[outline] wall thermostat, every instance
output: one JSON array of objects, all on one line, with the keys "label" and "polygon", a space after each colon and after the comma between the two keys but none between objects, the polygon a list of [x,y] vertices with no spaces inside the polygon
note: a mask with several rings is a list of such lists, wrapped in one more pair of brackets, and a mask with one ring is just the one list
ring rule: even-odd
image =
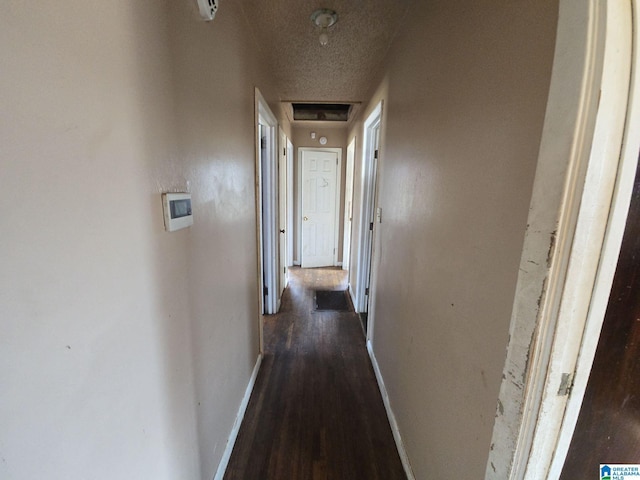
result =
[{"label": "wall thermostat", "polygon": [[202,18],[207,21],[211,21],[214,19],[218,6],[218,0],[197,0],[197,1]]},{"label": "wall thermostat", "polygon": [[193,217],[191,203],[191,193],[162,193],[165,230],[170,232],[191,226],[193,223]]}]

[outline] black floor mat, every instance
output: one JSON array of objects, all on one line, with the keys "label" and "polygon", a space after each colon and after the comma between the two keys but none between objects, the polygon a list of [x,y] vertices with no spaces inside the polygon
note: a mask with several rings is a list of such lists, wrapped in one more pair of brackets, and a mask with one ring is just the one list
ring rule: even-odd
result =
[{"label": "black floor mat", "polygon": [[325,310],[334,311],[349,311],[351,310],[346,291],[338,291],[316,290],[315,293],[315,310],[321,311]]}]

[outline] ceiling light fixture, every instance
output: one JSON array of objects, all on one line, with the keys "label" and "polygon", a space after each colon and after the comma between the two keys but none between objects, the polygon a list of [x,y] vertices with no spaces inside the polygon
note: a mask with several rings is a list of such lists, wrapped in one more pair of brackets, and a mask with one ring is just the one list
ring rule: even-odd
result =
[{"label": "ceiling light fixture", "polygon": [[336,23],[338,19],[338,15],[334,10],[326,9],[322,8],[317,10],[312,13],[311,18],[312,23],[321,29],[321,32],[319,36],[319,41],[322,46],[326,46],[328,43],[328,28],[332,26]]}]

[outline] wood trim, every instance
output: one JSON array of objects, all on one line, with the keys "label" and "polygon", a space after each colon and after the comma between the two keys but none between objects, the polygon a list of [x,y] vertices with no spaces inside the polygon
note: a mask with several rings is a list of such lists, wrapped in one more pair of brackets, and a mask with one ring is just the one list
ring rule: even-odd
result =
[{"label": "wood trim", "polygon": [[404,445],[396,419],[392,409],[388,393],[376,358],[373,349],[371,341],[367,341],[367,349],[370,357],[377,382],[383,401],[389,422],[400,458],[408,480],[415,480],[408,456],[406,451]]},{"label": "wood trim", "polygon": [[[369,242],[370,224],[375,213],[375,193],[377,178],[377,170],[372,172],[368,160],[372,157],[375,140],[372,135],[373,129],[378,128],[378,150],[380,146],[383,109],[383,101],[379,101],[366,119],[363,126],[363,138],[361,172],[362,176],[360,190],[360,215],[358,227],[358,256],[356,268],[356,296],[357,302],[353,304],[358,312],[364,312],[366,304],[365,293],[367,277],[371,277],[371,270],[373,266],[373,234]],[[373,312],[369,310],[369,328],[372,324]],[[369,301],[368,307],[373,311],[373,303]],[[372,336],[367,331],[367,338],[371,340]],[[372,215],[369,215],[371,209]]]},{"label": "wood trim", "polygon": [[[549,478],[549,469],[554,456],[558,457],[557,444],[566,410],[568,396],[558,394],[563,374],[574,376],[597,277],[618,169],[627,108],[630,77],[631,39],[631,9],[628,1],[598,3],[593,44],[602,42],[604,46],[602,75],[595,80],[599,87],[599,103],[597,109],[595,128],[592,137],[585,140],[589,154],[582,193],[577,207],[578,211],[575,227],[575,233],[568,252],[568,263],[564,284],[559,292],[559,306],[553,332],[548,364],[531,451],[529,456],[525,479]],[[605,21],[600,27],[600,14]]]},{"label": "wood trim", "polygon": [[[277,313],[279,297],[277,290],[277,257],[278,229],[276,224],[278,203],[277,198],[277,172],[278,154],[277,148],[278,140],[278,121],[260,91],[256,87],[255,92],[256,155],[256,206],[258,246],[259,302],[261,313],[268,314]],[[261,121],[267,126],[269,157],[272,163],[267,165],[268,205],[263,209],[263,188],[265,181],[262,175],[262,164],[260,158],[260,150],[259,125]],[[269,294],[265,302],[263,295],[264,287],[268,287]],[[262,352],[262,328],[261,324],[260,329],[260,343]],[[266,269],[264,259],[269,259]],[[267,238],[262,234],[266,231]],[[267,282],[263,282],[266,276]],[[266,211],[266,216],[262,213]]]},{"label": "wood trim", "polygon": [[[604,230],[609,212],[619,152],[605,151],[603,139],[611,139],[609,150],[620,147],[622,129],[618,123],[628,107],[620,94],[626,95],[626,87],[616,84],[617,93],[606,99],[607,105],[599,109],[600,94],[608,94],[602,76],[606,47],[610,48],[612,28],[607,29],[607,2],[603,0],[561,0],[553,73],[528,225],[520,268],[510,331],[510,339],[486,474],[487,479],[531,479],[548,478],[568,398],[557,394],[561,375],[574,372],[603,243]],[[615,62],[606,69],[618,68],[621,64]],[[617,110],[607,112],[612,103]]]},{"label": "wood trim", "polygon": [[[343,215],[343,260],[342,265],[344,269],[348,270],[349,280],[351,277],[351,263],[352,251],[351,247],[353,240],[353,204],[355,180],[355,164],[357,141],[357,137],[353,136],[346,149],[345,170],[344,210]],[[346,195],[348,191],[351,195]],[[351,163],[351,168],[348,167]]]},{"label": "wood trim", "polygon": [[295,221],[294,200],[294,174],[295,152],[294,147],[290,139],[287,136],[287,196],[288,200],[287,211],[287,228],[289,233],[287,243],[287,266],[294,265],[294,240],[295,230],[294,225]]},{"label": "wood trim", "polygon": [[496,418],[486,471],[486,480],[520,480],[524,477],[536,428],[562,290],[568,265],[568,260],[588,157],[588,150],[593,133],[599,88],[595,81],[601,68],[598,64],[599,52],[593,39],[598,25],[593,11],[599,0],[561,0],[552,77],[527,227],[517,283],[509,335],[510,339],[496,411]]},{"label": "wood trim", "polygon": [[[628,105],[616,182],[612,198],[607,227],[603,242],[598,270],[577,362],[573,389],[568,401],[566,410],[549,474],[549,478],[558,478],[561,473],[573,434],[585,393],[608,303],[628,214],[640,146],[640,139],[637,134],[640,129],[640,77],[638,73],[640,54],[638,48],[640,40],[640,33],[636,27],[640,21],[640,0],[632,0],[628,2],[613,2],[609,6],[620,10],[608,14],[608,18],[616,27],[614,35],[631,35],[631,52],[626,51],[629,45],[612,45],[617,54],[624,52],[629,55],[630,65],[630,83],[628,99]],[[632,20],[629,25],[631,32],[624,32],[623,26],[626,19]],[[630,9],[625,12],[619,9]]]},{"label": "wood trim", "polygon": [[254,164],[255,172],[255,186],[254,184],[255,200],[256,230],[257,262],[257,297],[259,316],[258,314],[259,328],[259,344],[260,352],[263,353],[263,330],[261,318],[265,308],[263,292],[264,288],[263,255],[263,240],[262,236],[263,226],[261,197],[262,199],[262,172],[260,158],[260,131],[259,127],[260,107],[260,101],[264,100],[258,88],[255,88],[254,95],[254,154],[255,160]]},{"label": "wood trim", "polygon": [[243,397],[240,404],[237,415],[228,438],[226,446],[214,477],[214,480],[222,480],[224,476],[232,452],[250,399],[259,372],[263,357],[262,353],[260,353],[257,358],[256,362]]},{"label": "wood trim", "polygon": [[355,306],[356,304],[356,297],[351,284],[350,282],[348,285],[348,291],[353,305]]}]

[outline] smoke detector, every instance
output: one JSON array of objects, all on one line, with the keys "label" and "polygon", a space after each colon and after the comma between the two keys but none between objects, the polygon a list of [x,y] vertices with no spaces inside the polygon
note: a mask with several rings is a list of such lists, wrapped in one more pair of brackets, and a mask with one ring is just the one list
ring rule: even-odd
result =
[{"label": "smoke detector", "polygon": [[201,17],[206,21],[211,21],[214,19],[216,12],[218,8],[218,0],[197,0],[200,12]]}]

